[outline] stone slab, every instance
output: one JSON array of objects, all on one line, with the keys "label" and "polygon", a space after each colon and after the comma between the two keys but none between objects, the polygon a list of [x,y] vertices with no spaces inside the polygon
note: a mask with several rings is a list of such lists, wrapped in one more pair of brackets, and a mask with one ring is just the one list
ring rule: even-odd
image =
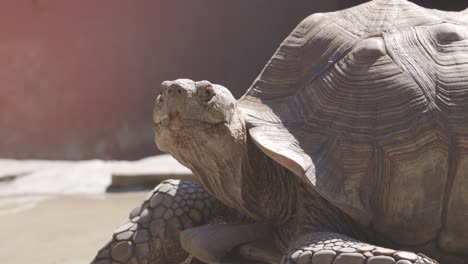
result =
[{"label": "stone slab", "polygon": [[146,189],[152,189],[163,180],[172,179],[194,180],[191,171],[179,163],[169,155],[159,155],[135,161],[107,161],[101,160],[67,161],[29,160],[20,160],[0,159],[0,196],[28,194],[82,194],[103,193],[107,191],[130,191]]}]

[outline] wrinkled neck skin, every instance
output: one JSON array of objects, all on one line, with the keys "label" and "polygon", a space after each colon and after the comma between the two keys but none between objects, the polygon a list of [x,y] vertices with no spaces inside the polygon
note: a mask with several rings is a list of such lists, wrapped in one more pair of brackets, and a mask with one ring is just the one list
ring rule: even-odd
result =
[{"label": "wrinkled neck skin", "polygon": [[172,147],[169,153],[180,162],[191,170],[206,190],[229,207],[236,208],[241,208],[243,203],[241,197],[241,178],[237,176],[240,175],[242,168],[242,158],[244,154],[246,142],[245,133],[245,128],[240,117],[236,114],[230,123],[217,125],[208,128],[196,127],[195,128],[172,132],[170,138],[173,147]]},{"label": "wrinkled neck skin", "polygon": [[177,160],[190,169],[205,188],[209,192],[219,200],[228,206],[236,209],[258,221],[281,223],[288,221],[293,216],[297,206],[295,186],[295,177],[286,169],[274,162],[262,152],[248,136],[244,121],[239,111],[234,117],[230,124],[226,124],[201,131],[199,129],[175,131],[171,133],[172,144],[176,148],[171,148],[170,152]]},{"label": "wrinkled neck skin", "polygon": [[247,145],[242,172],[243,178],[242,185],[243,195],[246,205],[247,213],[256,220],[274,223],[276,227],[277,246],[284,251],[292,240],[310,232],[334,232],[351,236],[357,238],[365,239],[365,235],[352,219],[317,193],[310,185],[304,182],[296,175],[270,158],[256,146],[251,140]]},{"label": "wrinkled neck skin", "polygon": [[289,222],[296,214],[298,203],[296,177],[287,169],[275,162],[259,149],[248,135],[243,160],[241,173],[242,183],[242,191],[246,213],[250,216],[259,221],[267,221],[279,225],[283,225]]}]

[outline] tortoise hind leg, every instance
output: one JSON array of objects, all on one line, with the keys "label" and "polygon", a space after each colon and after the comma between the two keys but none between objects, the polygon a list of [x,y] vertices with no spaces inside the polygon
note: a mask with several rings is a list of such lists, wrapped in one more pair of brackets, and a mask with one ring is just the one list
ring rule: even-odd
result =
[{"label": "tortoise hind leg", "polygon": [[181,247],[179,240],[180,232],[191,227],[200,226],[208,223],[217,216],[223,216],[229,213],[229,209],[211,196],[200,184],[186,181],[170,180],[163,182],[150,192],[144,202],[130,213],[129,220],[115,230],[110,241],[97,254],[91,264],[122,263],[128,264],[149,263],[179,264],[189,256]]},{"label": "tortoise hind leg", "polygon": [[307,235],[295,241],[281,261],[282,264],[361,264],[435,264],[436,262],[423,255],[404,251],[393,250],[367,244],[340,234],[324,232],[316,232]]}]

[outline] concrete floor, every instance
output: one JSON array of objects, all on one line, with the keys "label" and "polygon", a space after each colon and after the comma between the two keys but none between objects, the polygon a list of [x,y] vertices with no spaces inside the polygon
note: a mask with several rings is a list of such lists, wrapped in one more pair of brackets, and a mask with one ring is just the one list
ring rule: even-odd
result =
[{"label": "concrete floor", "polygon": [[0,263],[5,264],[34,263],[39,264],[86,264],[90,262],[99,248],[110,238],[113,230],[128,217],[129,211],[143,201],[146,192],[134,192],[132,193],[122,193],[80,196],[69,196],[65,195],[49,196],[40,195],[28,196],[18,196],[0,197]]}]

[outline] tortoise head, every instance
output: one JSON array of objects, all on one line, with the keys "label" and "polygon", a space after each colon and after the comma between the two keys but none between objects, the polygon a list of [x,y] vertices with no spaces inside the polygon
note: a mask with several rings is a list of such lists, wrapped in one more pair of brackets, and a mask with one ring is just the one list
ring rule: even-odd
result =
[{"label": "tortoise head", "polygon": [[207,162],[203,159],[211,159],[239,154],[236,150],[245,146],[245,126],[237,108],[237,101],[226,87],[205,81],[196,82],[188,79],[179,79],[174,81],[166,81],[162,83],[161,91],[155,102],[153,117],[154,121],[155,141],[159,149],[172,155],[182,163],[193,170],[193,163],[200,163]]}]

